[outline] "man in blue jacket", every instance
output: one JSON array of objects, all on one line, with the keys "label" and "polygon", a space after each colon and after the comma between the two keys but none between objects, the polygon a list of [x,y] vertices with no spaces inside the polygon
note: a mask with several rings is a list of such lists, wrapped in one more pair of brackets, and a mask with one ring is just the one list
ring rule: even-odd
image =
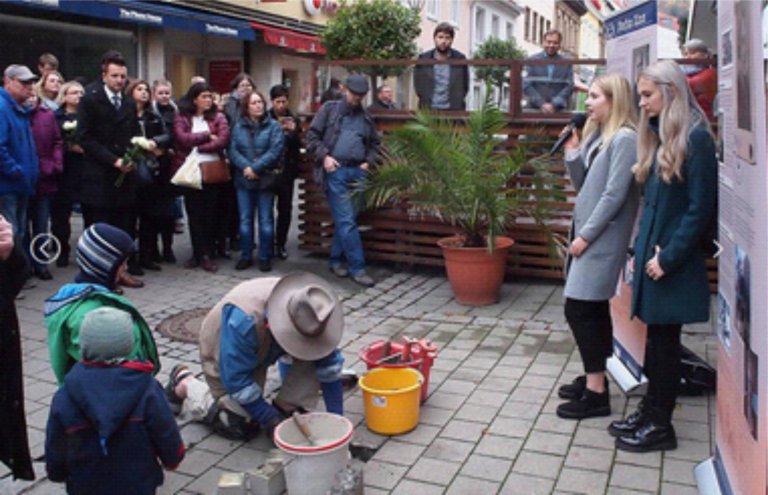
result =
[{"label": "man in blue jacket", "polygon": [[7,67],[4,72],[4,87],[0,89],[0,213],[13,225],[14,237],[19,246],[25,235],[26,215],[29,197],[34,193],[39,172],[38,158],[31,130],[30,119],[30,109],[24,104],[33,94],[33,84],[39,79],[27,66],[13,64]]}]

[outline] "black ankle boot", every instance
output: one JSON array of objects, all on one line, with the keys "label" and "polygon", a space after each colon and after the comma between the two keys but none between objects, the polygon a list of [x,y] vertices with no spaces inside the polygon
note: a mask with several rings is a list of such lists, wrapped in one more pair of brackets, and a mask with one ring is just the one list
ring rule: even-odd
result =
[{"label": "black ankle boot", "polygon": [[642,453],[656,451],[672,450],[677,448],[677,443],[675,431],[671,423],[661,423],[648,418],[629,436],[621,436],[616,439],[615,444],[617,449],[631,452]]},{"label": "black ankle boot", "polygon": [[[560,386],[558,390],[558,396],[563,399],[570,400],[578,400],[581,396],[586,388],[586,375],[578,375],[571,383]],[[605,387],[608,388],[608,380],[605,376]]]},{"label": "black ankle boot", "polygon": [[621,420],[614,421],[609,424],[608,429],[609,434],[614,437],[618,437],[631,436],[645,421],[647,415],[645,409],[645,403],[646,399],[643,399],[638,406],[638,409],[625,418]]},{"label": "black ankle boot", "polygon": [[586,388],[579,399],[575,399],[565,403],[560,404],[557,408],[556,412],[559,417],[566,419],[582,419],[594,417],[608,416],[611,414],[610,403],[610,396],[607,387],[603,393],[596,393]]}]

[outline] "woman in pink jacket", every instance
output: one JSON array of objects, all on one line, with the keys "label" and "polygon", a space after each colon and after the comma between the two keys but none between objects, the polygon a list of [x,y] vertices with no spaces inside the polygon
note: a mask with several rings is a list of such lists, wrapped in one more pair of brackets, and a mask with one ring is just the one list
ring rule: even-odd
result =
[{"label": "woman in pink jacket", "polygon": [[[229,145],[230,130],[226,117],[215,106],[211,89],[206,83],[196,83],[191,86],[185,96],[179,103],[179,109],[174,122],[174,154],[172,158],[172,174],[176,172],[195,147],[202,162],[226,159],[224,152]],[[215,272],[218,268],[213,260],[215,240],[219,228],[220,212],[224,207],[223,200],[225,184],[203,184],[202,190],[183,188],[186,209],[193,252],[193,256],[185,264],[186,268],[200,267],[209,272]]]}]

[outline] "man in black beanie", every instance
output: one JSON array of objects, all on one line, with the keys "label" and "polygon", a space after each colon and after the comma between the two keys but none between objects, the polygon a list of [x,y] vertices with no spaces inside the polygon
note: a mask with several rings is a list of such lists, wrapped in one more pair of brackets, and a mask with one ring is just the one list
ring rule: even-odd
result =
[{"label": "man in black beanie", "polygon": [[79,340],[80,327],[85,316],[92,310],[105,306],[115,307],[133,315],[134,343],[130,359],[134,361],[149,361],[153,366],[153,375],[161,369],[155,343],[148,325],[131,301],[114,292],[121,274],[125,272],[127,260],[135,251],[134,240],[124,231],[105,223],[95,223],[84,231],[77,244],[77,262],[79,269],[74,283],[66,284],[53,296],[45,302],[45,317],[52,368],[59,384],[75,363],[81,359]]}]

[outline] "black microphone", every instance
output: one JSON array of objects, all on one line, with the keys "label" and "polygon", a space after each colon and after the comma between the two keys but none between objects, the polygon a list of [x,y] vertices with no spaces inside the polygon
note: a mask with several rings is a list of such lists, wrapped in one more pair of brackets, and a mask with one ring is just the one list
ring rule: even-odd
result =
[{"label": "black microphone", "polygon": [[548,154],[551,156],[558,152],[570,137],[575,129],[581,129],[584,127],[587,120],[587,115],[584,113],[575,113],[572,117],[569,124],[565,127],[564,131],[557,140]]}]

